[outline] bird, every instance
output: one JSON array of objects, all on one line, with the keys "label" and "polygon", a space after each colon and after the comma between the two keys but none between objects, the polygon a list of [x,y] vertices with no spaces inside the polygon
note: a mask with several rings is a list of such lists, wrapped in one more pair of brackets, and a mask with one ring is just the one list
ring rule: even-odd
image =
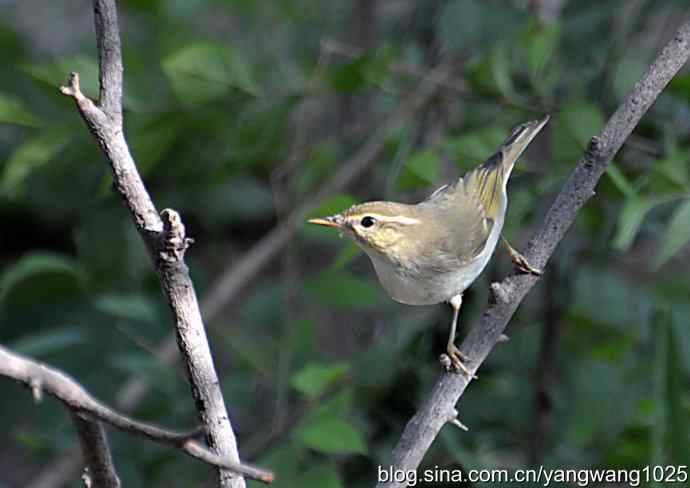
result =
[{"label": "bird", "polygon": [[309,219],[308,223],[337,229],[341,234],[353,240],[369,257],[382,286],[394,301],[409,305],[431,305],[448,301],[453,311],[446,351],[441,358],[447,369],[474,377],[463,363],[467,361],[455,344],[456,329],[464,291],[474,282],[484,269],[492,256],[499,240],[503,242],[517,268],[524,272],[540,275],[541,271],[532,266],[502,235],[507,207],[507,183],[515,164],[524,151],[550,119],[547,114],[542,119],[527,122],[515,127],[493,155],[452,183],[442,186],[421,202],[412,204],[384,201],[373,201],[354,205],[335,215]]}]

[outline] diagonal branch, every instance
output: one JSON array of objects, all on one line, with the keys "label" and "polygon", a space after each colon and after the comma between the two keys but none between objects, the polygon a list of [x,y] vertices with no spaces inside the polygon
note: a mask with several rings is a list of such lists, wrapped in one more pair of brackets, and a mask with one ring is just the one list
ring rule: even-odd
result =
[{"label": "diagonal branch", "polygon": [[[280,252],[291,240],[303,223],[305,215],[324,199],[345,188],[364,173],[377,159],[384,149],[386,138],[392,130],[407,122],[432,100],[438,90],[440,74],[447,72],[447,67],[440,66],[433,70],[434,75],[423,80],[407,100],[381,124],[381,128],[373,133],[362,147],[347,161],[343,164],[341,169],[325,182],[314,197],[291,212],[249,250],[224,270],[201,304],[203,315],[207,322],[211,322],[219,316],[224,307],[234,300],[244,286],[261,272]],[[61,480],[68,479],[78,466],[70,460],[75,458],[66,454],[39,473],[30,484],[30,488],[51,488],[60,484]],[[121,410],[130,411],[139,403],[149,390],[149,384],[140,376],[135,375],[129,378],[118,390],[115,403]],[[156,356],[162,363],[169,364],[176,362],[178,348],[175,336],[172,335],[165,339],[155,348]]]},{"label": "diagonal branch", "polygon": [[[92,441],[96,439],[97,444],[104,444],[105,440],[100,423],[93,420],[105,422],[123,431],[135,434],[165,445],[181,449],[189,455],[212,465],[222,467],[251,478],[270,483],[273,477],[271,473],[246,465],[234,462],[211,452],[193,439],[200,433],[198,429],[186,432],[172,431],[138,421],[116,412],[94,398],[76,381],[64,373],[45,364],[32,360],[0,346],[0,375],[22,382],[31,388],[35,398],[39,399],[43,390],[57,399],[71,411],[78,429],[82,443],[87,438]],[[97,470],[94,465],[102,466],[112,465],[106,444],[103,449],[99,449],[101,462],[90,463],[90,475],[96,480]],[[88,459],[94,444],[90,441],[88,449],[83,449]]]},{"label": "diagonal branch", "polygon": [[94,2],[94,8],[96,37],[99,62],[99,81],[100,89],[99,102],[104,112],[112,117],[114,122],[121,124],[122,120],[123,71],[117,13],[116,9],[111,7],[105,2]]},{"label": "diagonal branch", "polygon": [[[631,91],[607,123],[600,135],[592,139],[584,155],[567,181],[548,212],[541,228],[531,240],[525,255],[529,262],[542,270],[558,244],[574,221],[578,211],[594,194],[594,188],[612,159],[668,83],[687,61],[690,54],[690,21],[686,21],[657,57],[640,81],[635,84]],[[391,467],[395,470],[407,471],[416,469],[442,427],[457,418],[455,405],[462,395],[469,382],[467,376],[455,374],[443,374],[438,380],[424,403],[407,425],[392,454]],[[471,359],[465,364],[473,374],[494,347],[521,301],[539,279],[532,275],[514,275],[491,285],[492,298],[479,323],[471,329],[460,349],[463,355]],[[380,482],[378,488],[404,487],[404,483]]]},{"label": "diagonal branch", "polygon": [[101,423],[87,418],[73,410],[72,416],[80,441],[82,451],[86,467],[82,477],[86,486],[93,486],[105,488],[120,488],[121,484],[116,472],[112,459],[105,431]]},{"label": "diagonal branch", "polygon": [[[159,215],[141,179],[124,137],[122,121],[122,65],[119,30],[115,0],[93,0],[98,51],[99,55],[100,102],[97,106],[80,92],[78,74],[72,73],[67,85],[61,88],[62,93],[73,98],[81,115],[112,168],[115,191],[123,198],[135,225],[146,245],[175,320],[177,342],[186,367],[194,400],[208,444],[217,455],[239,464],[239,456],[235,437],[225,406],[206,335],[193,285],[183,256],[190,242],[186,237],[184,227],[178,214],[173,211],[165,211]],[[225,488],[245,488],[245,481],[234,472],[218,469],[218,486]]]}]

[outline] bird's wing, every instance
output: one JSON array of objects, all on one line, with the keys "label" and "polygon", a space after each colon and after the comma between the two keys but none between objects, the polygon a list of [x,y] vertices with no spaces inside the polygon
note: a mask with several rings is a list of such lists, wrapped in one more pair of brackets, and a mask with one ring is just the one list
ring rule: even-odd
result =
[{"label": "bird's wing", "polygon": [[470,172],[453,184],[440,187],[425,200],[419,204],[420,209],[426,209],[430,214],[433,221],[442,222],[441,229],[437,230],[438,238],[424,240],[449,259],[449,265],[463,264],[471,261],[483,251],[490,236],[494,225],[503,221],[506,205],[505,189],[508,178],[518,158],[550,118],[547,116],[540,120],[525,123],[515,128],[496,153]]},{"label": "bird's wing", "polygon": [[460,265],[470,262],[482,252],[490,235],[494,220],[488,217],[480,198],[476,192],[469,191],[463,177],[454,184],[446,186],[439,189],[426,200],[419,204],[420,210],[431,213],[430,218],[442,224],[435,226],[436,238],[424,240],[428,249],[419,250],[421,254],[437,257],[433,261],[438,262],[442,268],[436,271],[455,269]]},{"label": "bird's wing", "polygon": [[436,189],[433,193],[428,196],[426,200],[434,200],[444,194],[446,191],[450,186],[449,184],[446,184]]}]

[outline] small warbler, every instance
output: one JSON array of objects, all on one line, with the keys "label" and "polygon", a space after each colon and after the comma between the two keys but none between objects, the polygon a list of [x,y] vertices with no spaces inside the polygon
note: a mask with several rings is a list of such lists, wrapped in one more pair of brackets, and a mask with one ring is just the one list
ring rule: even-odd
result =
[{"label": "small warbler", "polygon": [[[415,205],[383,201],[375,201],[356,205],[330,217],[310,219],[309,223],[335,228],[353,240],[369,256],[382,286],[395,301],[410,305],[428,305],[447,301],[454,308],[447,348],[446,364],[454,370],[470,374],[462,362],[463,358],[455,344],[455,335],[463,293],[485,268],[501,236],[507,205],[506,185],[515,163],[529,144],[549,120],[547,116],[540,120],[528,122],[517,126],[495,154],[453,183],[442,186],[423,201]],[[528,262],[503,239],[513,261],[524,272],[539,274]]]}]

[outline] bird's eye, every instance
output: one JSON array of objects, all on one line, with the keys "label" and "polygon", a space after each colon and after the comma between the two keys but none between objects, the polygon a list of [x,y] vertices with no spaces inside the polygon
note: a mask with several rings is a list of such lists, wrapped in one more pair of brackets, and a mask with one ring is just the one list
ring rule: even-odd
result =
[{"label": "bird's eye", "polygon": [[375,219],[370,216],[366,216],[362,218],[361,222],[360,222],[362,227],[367,228],[372,227],[375,223]]}]

